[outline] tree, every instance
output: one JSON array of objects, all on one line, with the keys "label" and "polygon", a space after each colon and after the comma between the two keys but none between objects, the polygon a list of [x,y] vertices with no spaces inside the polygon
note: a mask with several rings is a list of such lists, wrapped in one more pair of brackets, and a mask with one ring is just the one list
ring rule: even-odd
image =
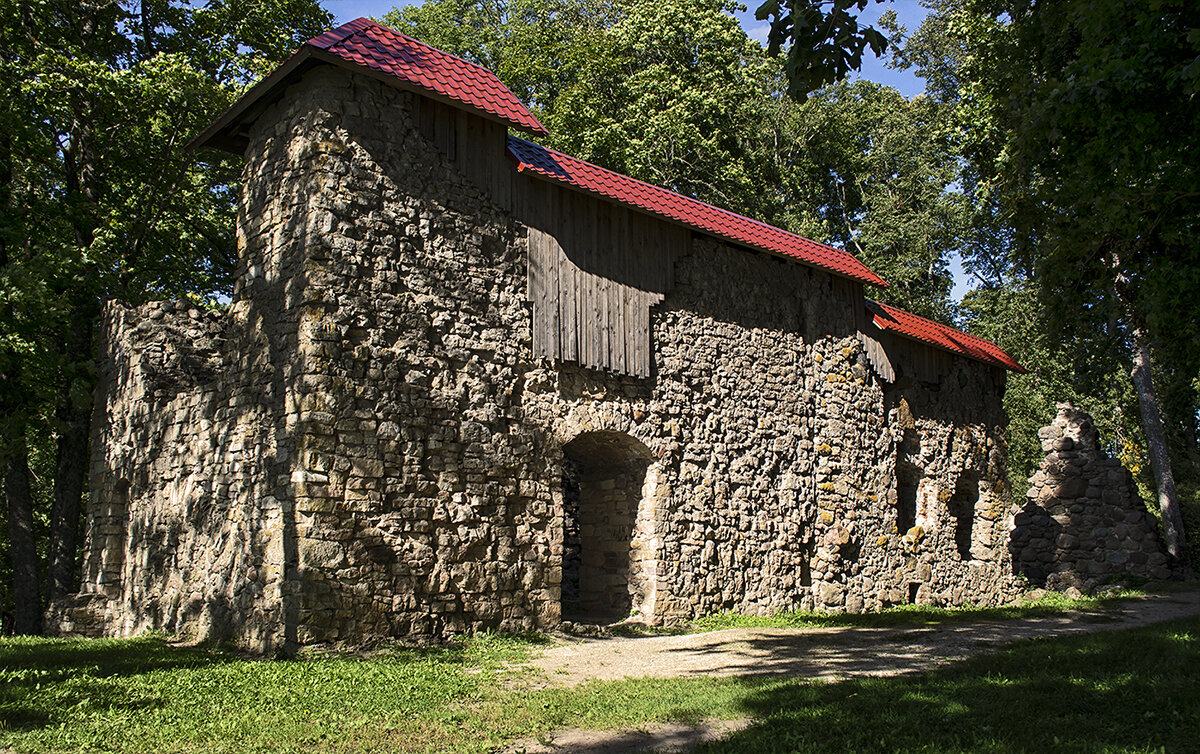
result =
[{"label": "tree", "polygon": [[784,69],[787,77],[789,95],[801,102],[821,87],[843,80],[851,71],[860,69],[863,52],[869,47],[875,55],[882,55],[888,47],[888,39],[874,27],[860,28],[857,16],[851,13],[851,9],[864,10],[871,0],[767,0],[756,11],[757,20],[770,20],[769,53],[774,57],[786,48]]},{"label": "tree", "polygon": [[[83,4],[61,0],[0,0],[0,85],[7,107],[0,149],[0,301],[0,396],[4,397],[0,449],[4,462],[16,631],[35,633],[42,605],[36,551],[46,551],[46,600],[74,590],[80,508],[86,473],[95,332],[102,300],[116,297],[134,303],[153,297],[189,296],[201,299],[226,290],[235,250],[232,226],[238,167],[233,159],[184,152],[187,139],[227,107],[249,82],[286,57],[301,40],[320,32],[330,19],[312,0],[105,1]],[[52,485],[47,541],[38,546],[33,514],[42,491],[36,478]],[[35,477],[29,469],[29,446],[54,436],[54,460]]]},{"label": "tree", "polygon": [[[1193,124],[1200,121],[1200,8],[1184,0],[1096,3],[1068,0],[1029,2],[941,0],[934,15],[906,45],[900,59],[930,74],[933,94],[954,105],[964,163],[963,184],[974,201],[973,227],[982,238],[967,262],[976,273],[1000,282],[1018,279],[1035,283],[1046,311],[1049,338],[1076,344],[1073,381],[1092,393],[1100,387],[1085,384],[1096,375],[1111,376],[1114,360],[1127,368],[1153,475],[1169,551],[1178,564],[1187,565],[1186,542],[1162,414],[1181,436],[1195,438],[1197,360],[1173,342],[1194,342],[1198,327],[1196,306],[1186,304],[1180,281],[1195,282],[1200,263],[1193,238],[1200,209],[1199,139]],[[1154,377],[1172,374],[1172,404],[1163,404]]]},{"label": "tree", "polygon": [[869,81],[835,84],[817,92],[801,105],[787,103],[788,120],[777,156],[786,193],[784,203],[795,216],[789,222],[798,232],[851,250],[890,283],[890,287],[874,295],[923,315],[944,320],[951,318],[949,256],[959,250],[965,228],[962,196],[951,189],[957,177],[957,158],[950,140],[945,107],[926,96],[908,100],[895,90]]}]

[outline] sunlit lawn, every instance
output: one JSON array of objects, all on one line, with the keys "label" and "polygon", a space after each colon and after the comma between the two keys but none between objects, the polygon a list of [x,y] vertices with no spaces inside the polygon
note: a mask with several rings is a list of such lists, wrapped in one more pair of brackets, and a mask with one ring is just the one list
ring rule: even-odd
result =
[{"label": "sunlit lawn", "polygon": [[0,640],[0,744],[20,751],[223,752],[290,751],[427,751],[486,752],[514,738],[541,735],[561,727],[604,728],[641,725],[653,721],[751,717],[752,726],[702,751],[1200,751],[1200,617],[1140,629],[1063,639],[1024,641],[1011,648],[915,676],[830,683],[736,679],[694,679],[594,682],[575,689],[538,689],[531,674],[506,668],[535,649],[537,639],[483,636],[449,648],[392,651],[368,657],[314,655],[286,661],[257,661],[223,653],[174,647],[155,637],[132,640]]}]

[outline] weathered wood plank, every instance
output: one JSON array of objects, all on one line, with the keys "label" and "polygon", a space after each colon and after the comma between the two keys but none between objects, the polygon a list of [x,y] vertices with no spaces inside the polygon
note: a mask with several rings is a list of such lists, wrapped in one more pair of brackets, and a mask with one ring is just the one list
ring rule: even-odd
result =
[{"label": "weathered wood plank", "polygon": [[544,327],[548,297],[545,288],[544,261],[544,234],[536,229],[530,229],[528,235],[528,296],[533,305],[532,310],[532,340],[534,357],[548,356]]},{"label": "weathered wood plank", "polygon": [[628,283],[630,277],[631,251],[625,239],[628,220],[628,212],[624,207],[614,206],[610,215],[610,220],[608,242],[616,257],[617,262],[616,267],[622,283],[616,287],[618,293],[617,300],[618,312],[614,331],[617,341],[614,348],[614,370],[622,374],[630,374],[629,348],[631,344],[631,338],[628,329],[628,320],[630,287]]},{"label": "weathered wood plank", "polygon": [[597,358],[598,366],[602,368],[611,368],[613,364],[610,301],[612,282],[609,268],[610,260],[606,250],[601,249],[599,226],[605,219],[603,211],[608,204],[600,202],[591,202],[591,207],[587,213],[587,221],[586,242],[590,245],[592,258],[598,272],[597,320],[595,324],[598,331],[598,349]]},{"label": "weathered wood plank", "polygon": [[547,236],[549,243],[546,261],[546,288],[550,299],[545,302],[546,313],[546,323],[549,355],[553,358],[559,358],[562,351],[561,343],[562,331],[561,333],[559,302],[560,298],[559,278],[561,262],[563,255],[557,240],[551,236]]}]

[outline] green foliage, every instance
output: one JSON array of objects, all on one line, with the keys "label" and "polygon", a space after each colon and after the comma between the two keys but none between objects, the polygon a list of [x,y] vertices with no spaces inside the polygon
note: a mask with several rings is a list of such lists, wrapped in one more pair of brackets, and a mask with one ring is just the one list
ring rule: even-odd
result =
[{"label": "green foliage", "polygon": [[835,85],[814,94],[805,104],[786,108],[785,140],[777,153],[789,222],[799,233],[849,249],[891,284],[888,289],[870,294],[918,313],[945,321],[951,318],[949,256],[959,250],[964,232],[963,198],[951,188],[957,174],[957,160],[948,139],[944,108],[929,98],[906,99],[894,89],[865,81]]},{"label": "green foliage", "polygon": [[824,86],[843,80],[851,70],[859,70],[863,52],[869,47],[875,55],[883,55],[889,41],[874,27],[860,28],[857,17],[850,12],[854,9],[863,10],[871,0],[767,0],[756,11],[757,20],[770,20],[769,50],[772,57],[786,48],[785,71],[789,81],[788,94],[800,101]]},{"label": "green foliage", "polygon": [[[152,298],[183,297],[204,300],[228,291],[236,251],[233,224],[241,162],[230,156],[185,151],[187,141],[232,103],[249,83],[283,60],[302,40],[323,30],[330,17],[312,0],[212,0],[202,3],[169,0],[81,3],[64,0],[0,0],[0,134],[0,461],[23,442],[31,447],[36,516],[46,519],[51,487],[86,465],[86,440],[47,452],[44,446],[74,433],[86,435],[95,372],[93,341],[102,301],[113,297],[135,304]],[[0,606],[10,609],[7,577],[0,593]],[[84,448],[83,457],[63,457],[69,447]],[[45,549],[45,531],[39,533],[39,547]]]},{"label": "green foliage", "polygon": [[1062,639],[1029,640],[1006,652],[980,656],[917,676],[856,680],[837,683],[764,683],[745,697],[744,713],[757,719],[750,727],[714,743],[700,746],[696,752],[903,751],[943,752],[1048,751],[1165,751],[1189,749],[1200,731],[1200,700],[1191,675],[1200,669],[1200,619],[1192,618],[1142,629]]},{"label": "green foliage", "polygon": [[964,244],[964,267],[984,284],[963,303],[968,327],[1008,348],[1033,373],[1010,380],[1006,404],[1010,418],[1011,474],[1017,492],[1042,455],[1034,433],[1053,416],[1055,401],[1072,400],[1092,413],[1111,449],[1134,471],[1147,494],[1154,488],[1146,458],[1147,439],[1130,380],[1134,326],[1147,333],[1153,354],[1153,376],[1177,478],[1187,487],[1198,475],[1200,404],[1200,309],[1193,304],[1200,279],[1200,255],[1192,235],[1200,210],[1197,176],[1200,108],[1196,90],[1200,62],[1200,6],[1185,1],[1092,3],[1068,0],[1035,3],[974,0],[930,0],[931,15],[911,37],[893,25],[897,65],[914,68],[927,81],[927,94],[949,108],[950,142],[962,159],[959,178],[966,199],[968,243]]},{"label": "green foliage", "polygon": [[226,653],[174,647],[153,636],[134,640],[69,640],[7,639],[0,642],[0,739],[32,750],[209,751],[303,751],[345,738],[355,740],[364,724],[381,740],[400,739],[415,715],[435,719],[457,701],[487,690],[504,664],[528,657],[530,641],[486,634],[459,644],[422,650],[399,648],[378,653],[368,659],[334,655],[313,655],[290,661],[254,661]]}]

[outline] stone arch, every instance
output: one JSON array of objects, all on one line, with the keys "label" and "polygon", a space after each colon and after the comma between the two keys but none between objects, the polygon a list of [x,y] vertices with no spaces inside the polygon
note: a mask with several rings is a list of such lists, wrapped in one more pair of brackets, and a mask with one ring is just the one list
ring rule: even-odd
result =
[{"label": "stone arch", "polygon": [[585,431],[563,445],[563,507],[564,527],[562,605],[564,619],[584,622],[613,623],[638,613],[648,618],[653,612],[655,546],[648,508],[653,481],[650,469],[654,456],[647,446],[629,434],[613,430]]}]

